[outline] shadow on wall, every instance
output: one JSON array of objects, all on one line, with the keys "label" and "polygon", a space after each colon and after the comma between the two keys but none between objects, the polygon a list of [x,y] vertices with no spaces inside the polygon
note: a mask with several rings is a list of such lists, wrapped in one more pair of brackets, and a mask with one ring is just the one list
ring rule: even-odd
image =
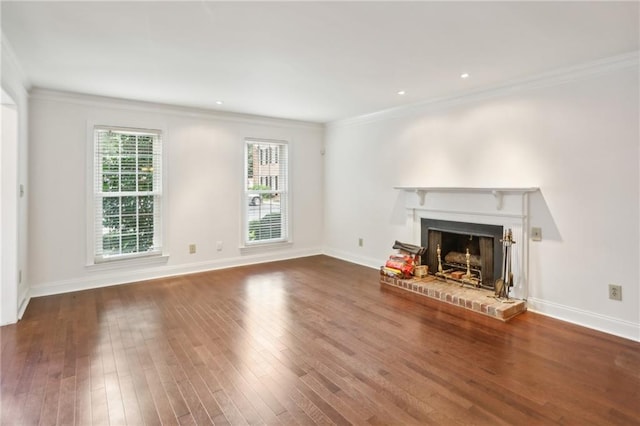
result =
[{"label": "shadow on wall", "polygon": [[406,195],[404,191],[394,189],[396,197],[395,198],[391,214],[390,221],[392,225],[405,226],[407,221],[407,209],[406,205],[405,200]]},{"label": "shadow on wall", "polygon": [[562,242],[562,237],[542,192],[542,188],[540,191],[530,194],[529,207],[529,216],[530,214],[529,226],[541,228],[543,232],[542,237],[544,241],[551,241]]}]

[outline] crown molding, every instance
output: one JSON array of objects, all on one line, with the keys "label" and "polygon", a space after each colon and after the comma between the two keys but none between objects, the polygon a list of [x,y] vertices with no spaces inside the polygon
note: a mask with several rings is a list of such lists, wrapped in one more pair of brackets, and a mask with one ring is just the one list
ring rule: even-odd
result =
[{"label": "crown molding", "polygon": [[95,107],[101,107],[140,112],[162,113],[185,117],[241,123],[256,124],[274,127],[289,127],[321,130],[325,126],[320,123],[311,122],[245,114],[167,104],[133,100],[56,90],[38,87],[34,87],[29,94],[31,100],[52,101]]},{"label": "crown molding", "polygon": [[511,95],[517,92],[561,85],[582,80],[621,69],[639,66],[640,50],[554,70],[522,78],[511,80],[492,86],[465,92],[457,95],[434,98],[412,104],[392,108],[372,113],[326,123],[327,128],[339,127],[364,124],[384,120],[402,118],[421,113],[441,110],[455,106],[483,100]]}]

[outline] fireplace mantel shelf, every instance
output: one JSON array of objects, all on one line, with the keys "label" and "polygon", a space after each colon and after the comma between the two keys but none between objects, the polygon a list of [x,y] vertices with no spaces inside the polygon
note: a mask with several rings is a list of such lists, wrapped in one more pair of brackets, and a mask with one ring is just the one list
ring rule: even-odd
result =
[{"label": "fireplace mantel shelf", "polygon": [[419,204],[423,207],[426,194],[430,192],[449,193],[490,193],[496,198],[496,209],[501,211],[502,205],[502,199],[505,193],[514,194],[524,194],[538,191],[540,189],[536,187],[519,188],[509,187],[484,188],[472,187],[421,187],[399,186],[393,189],[403,190],[409,192],[415,192],[419,197]]},{"label": "fireplace mantel shelf", "polygon": [[[529,219],[529,205],[531,197],[541,190],[536,187],[497,187],[415,186],[396,186],[395,190],[402,191],[397,195],[404,199],[405,215],[412,236],[408,243],[429,247],[428,234],[423,233],[423,222],[434,221],[445,221],[465,224],[465,228],[458,228],[456,232],[471,235],[466,224],[485,225],[502,227],[502,232],[498,231],[497,236],[492,232],[482,230],[494,236],[494,241],[499,240],[504,230],[512,230],[514,240],[518,242],[517,249],[513,251],[514,260],[512,264],[513,285],[513,297],[517,299],[526,299],[528,295],[528,287]],[[502,265],[494,265],[494,272],[500,270]],[[443,224],[439,222],[437,227],[443,228]],[[435,240],[430,245],[437,244]],[[437,267],[437,262],[432,267]]]}]

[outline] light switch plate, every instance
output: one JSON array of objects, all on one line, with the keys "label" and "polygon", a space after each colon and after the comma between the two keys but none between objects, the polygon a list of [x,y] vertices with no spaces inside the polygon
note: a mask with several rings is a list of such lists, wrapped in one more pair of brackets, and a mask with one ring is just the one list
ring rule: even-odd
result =
[{"label": "light switch plate", "polygon": [[532,241],[541,241],[542,239],[542,235],[541,228],[539,227],[532,227],[531,230],[531,237]]},{"label": "light switch plate", "polygon": [[614,300],[621,301],[622,299],[622,287],[621,285],[609,284],[609,299]]}]

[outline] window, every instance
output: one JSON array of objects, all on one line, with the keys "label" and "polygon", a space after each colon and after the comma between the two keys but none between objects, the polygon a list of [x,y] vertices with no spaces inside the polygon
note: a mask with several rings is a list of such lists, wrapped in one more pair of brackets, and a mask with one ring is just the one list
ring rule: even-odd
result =
[{"label": "window", "polygon": [[99,262],[139,256],[162,254],[161,232],[162,170],[161,151],[161,131],[97,126],[94,129],[94,250],[94,262]]},{"label": "window", "polygon": [[244,244],[248,246],[264,243],[283,242],[289,240],[288,217],[288,204],[289,200],[288,187],[288,144],[283,141],[273,141],[253,139],[245,139],[245,172],[244,195],[245,211]]}]

